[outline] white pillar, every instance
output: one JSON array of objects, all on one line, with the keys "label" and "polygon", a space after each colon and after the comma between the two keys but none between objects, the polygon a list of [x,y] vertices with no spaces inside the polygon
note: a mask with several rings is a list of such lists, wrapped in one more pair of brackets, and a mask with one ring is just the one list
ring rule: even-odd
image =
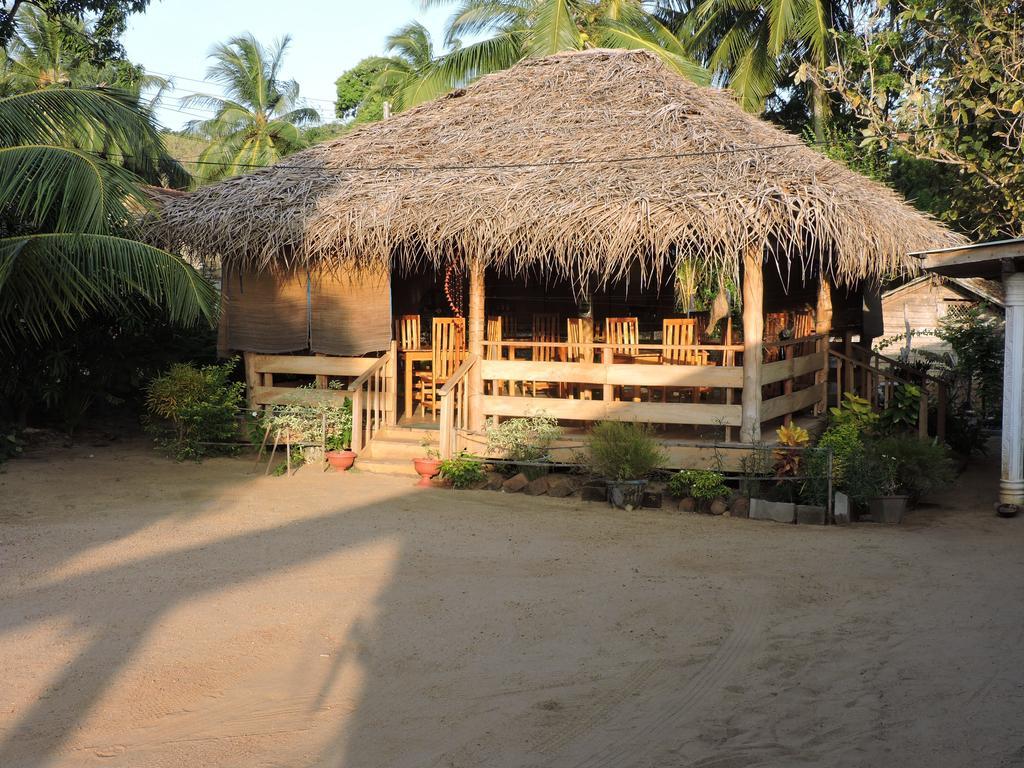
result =
[{"label": "white pillar", "polygon": [[1024,273],[1014,273],[1003,277],[1006,292],[1002,440],[1002,465],[1000,485],[1000,503],[1024,505],[1024,436],[1021,429],[1024,424]]}]

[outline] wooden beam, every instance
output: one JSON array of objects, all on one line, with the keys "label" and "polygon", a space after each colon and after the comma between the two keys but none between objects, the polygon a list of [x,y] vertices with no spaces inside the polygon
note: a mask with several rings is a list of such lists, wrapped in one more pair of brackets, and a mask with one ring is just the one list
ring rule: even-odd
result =
[{"label": "wooden beam", "polygon": [[328,389],[324,390],[289,387],[255,386],[253,390],[253,400],[256,405],[283,405],[292,404],[315,405],[328,402],[333,402],[337,405],[341,405],[345,399],[352,396],[351,391]]},{"label": "wooden beam", "polygon": [[764,364],[762,368],[762,384],[766,385],[782,381],[786,381],[804,375],[820,371],[822,367],[822,357],[816,353],[795,358],[786,359]]},{"label": "wooden beam", "polygon": [[255,394],[256,387],[262,384],[262,376],[257,371],[255,364],[256,359],[258,355],[248,352],[243,352],[243,358],[245,373],[247,406],[250,410],[257,405]]},{"label": "wooden beam", "polygon": [[378,360],[374,358],[364,358],[311,355],[276,355],[244,353],[247,366],[252,365],[254,372],[265,373],[283,373],[299,375],[358,376],[366,372]]},{"label": "wooden beam", "polygon": [[[500,360],[482,360],[481,365],[483,380],[537,381],[599,385],[659,387],[691,387],[738,388],[742,386],[742,368],[715,366],[624,364],[543,362]],[[798,358],[795,362],[799,363],[807,358]]]},{"label": "wooden beam", "polygon": [[543,398],[496,396],[483,396],[483,410],[486,415],[517,417],[530,416],[539,413],[559,419],[572,419],[586,421],[612,420],[672,424],[735,426],[740,425],[740,405],[676,403],[658,403],[608,400],[583,400],[556,398]]},{"label": "wooden beam", "polygon": [[766,400],[761,404],[761,421],[768,421],[783,416],[794,413],[821,401],[824,384],[816,384],[805,389]]},{"label": "wooden beam", "polygon": [[816,416],[824,413],[827,407],[827,397],[830,341],[829,336],[832,330],[833,310],[830,282],[825,274],[820,273],[815,316],[815,333],[824,336],[818,343],[818,348],[821,355],[821,366],[822,372],[816,376],[816,382],[825,384],[823,400],[815,409]]},{"label": "wooden beam", "polygon": [[[484,358],[485,323],[485,268],[481,259],[475,258],[470,263],[469,272],[468,352],[479,361]],[[467,380],[468,392],[469,428],[476,431],[484,428],[484,415],[480,404],[484,393],[481,368],[479,363],[470,369]]]},{"label": "wooden beam", "polygon": [[762,247],[748,247],[744,254],[742,294],[743,308],[744,361],[743,372],[742,417],[740,427],[740,442],[759,443],[761,439],[760,423],[762,391],[762,357],[764,326],[763,254]]}]

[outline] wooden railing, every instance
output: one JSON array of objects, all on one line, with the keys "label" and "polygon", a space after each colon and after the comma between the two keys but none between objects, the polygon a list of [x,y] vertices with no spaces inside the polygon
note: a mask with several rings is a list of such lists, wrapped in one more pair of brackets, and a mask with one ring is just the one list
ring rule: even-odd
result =
[{"label": "wooden railing", "polygon": [[[877,410],[883,410],[891,404],[898,386],[910,385],[921,388],[918,412],[918,433],[921,438],[929,437],[929,396],[934,395],[937,405],[937,417],[935,435],[940,440],[945,440],[948,392],[945,383],[940,380],[922,373],[911,377],[895,374],[892,366],[887,370],[864,361],[869,357],[865,352],[864,359],[832,350],[828,353],[836,363],[834,368],[835,384],[835,405],[840,406],[844,393],[849,392],[865,399]],[[899,363],[889,358],[884,359],[891,363]]]},{"label": "wooden railing", "polygon": [[776,354],[780,359],[762,365],[762,385],[769,395],[761,401],[761,423],[782,417],[787,425],[792,419],[793,414],[814,406],[817,412],[825,408],[827,396],[828,351],[828,335],[820,334],[800,338],[766,344],[766,348],[779,350]]},{"label": "wooden railing", "polygon": [[[275,355],[245,353],[246,380],[249,387],[249,404],[250,408],[299,403],[317,404],[329,400],[352,399],[352,450],[359,452],[384,425],[394,424],[397,417],[397,355],[394,341],[384,356],[376,358],[299,355]],[[315,376],[316,389],[275,385],[274,375]],[[347,387],[340,389],[328,388],[329,379],[348,379]]]},{"label": "wooden railing", "polygon": [[469,429],[469,375],[474,366],[480,363],[475,355],[469,354],[444,385],[438,394],[440,404],[439,451],[442,458],[451,458],[456,451],[458,431]]},{"label": "wooden railing", "polygon": [[346,391],[351,393],[353,422],[352,427],[352,450],[357,453],[361,451],[381,429],[396,422],[397,414],[397,361],[393,342],[392,347],[385,355],[379,358],[360,376],[351,383]]}]

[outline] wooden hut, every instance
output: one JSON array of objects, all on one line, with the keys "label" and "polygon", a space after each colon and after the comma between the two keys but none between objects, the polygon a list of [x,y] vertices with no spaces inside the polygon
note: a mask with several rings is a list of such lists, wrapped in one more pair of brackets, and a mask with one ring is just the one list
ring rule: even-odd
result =
[{"label": "wooden hut", "polygon": [[[433,314],[465,315],[465,351],[436,392],[441,446],[446,454],[478,438],[486,420],[542,411],[576,425],[600,419],[635,419],[697,434],[759,442],[763,424],[822,407],[828,391],[829,335],[859,333],[863,288],[914,268],[906,253],[956,244],[959,238],[882,186],[847,169],[774,126],[743,111],[729,93],[692,84],[645,51],[591,50],[523,62],[431,102],[289,157],[277,165],[167,200],[152,228],[154,240],[167,247],[217,256],[223,264],[222,349],[246,353],[250,387],[257,404],[283,397],[280,373],[349,377],[363,446],[398,421],[403,379],[394,321],[401,315],[420,315],[424,334]],[[681,270],[733,286],[743,316],[706,327],[706,318],[670,326],[668,318],[688,319],[673,290]]]}]

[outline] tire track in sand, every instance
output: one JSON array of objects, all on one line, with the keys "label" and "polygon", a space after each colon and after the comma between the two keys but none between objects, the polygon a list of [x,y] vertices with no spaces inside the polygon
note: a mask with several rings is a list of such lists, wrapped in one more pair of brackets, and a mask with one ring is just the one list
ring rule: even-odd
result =
[{"label": "tire track in sand", "polygon": [[641,697],[633,697],[630,703],[623,702],[608,718],[589,717],[590,730],[568,746],[564,757],[557,754],[555,762],[578,768],[621,768],[625,765],[636,766],[651,763],[656,756],[680,745],[680,734],[697,705],[707,696],[719,688],[742,666],[761,634],[767,609],[765,601],[754,597],[746,602],[736,614],[730,634],[700,669],[679,686],[674,678],[666,676],[647,689]]}]

